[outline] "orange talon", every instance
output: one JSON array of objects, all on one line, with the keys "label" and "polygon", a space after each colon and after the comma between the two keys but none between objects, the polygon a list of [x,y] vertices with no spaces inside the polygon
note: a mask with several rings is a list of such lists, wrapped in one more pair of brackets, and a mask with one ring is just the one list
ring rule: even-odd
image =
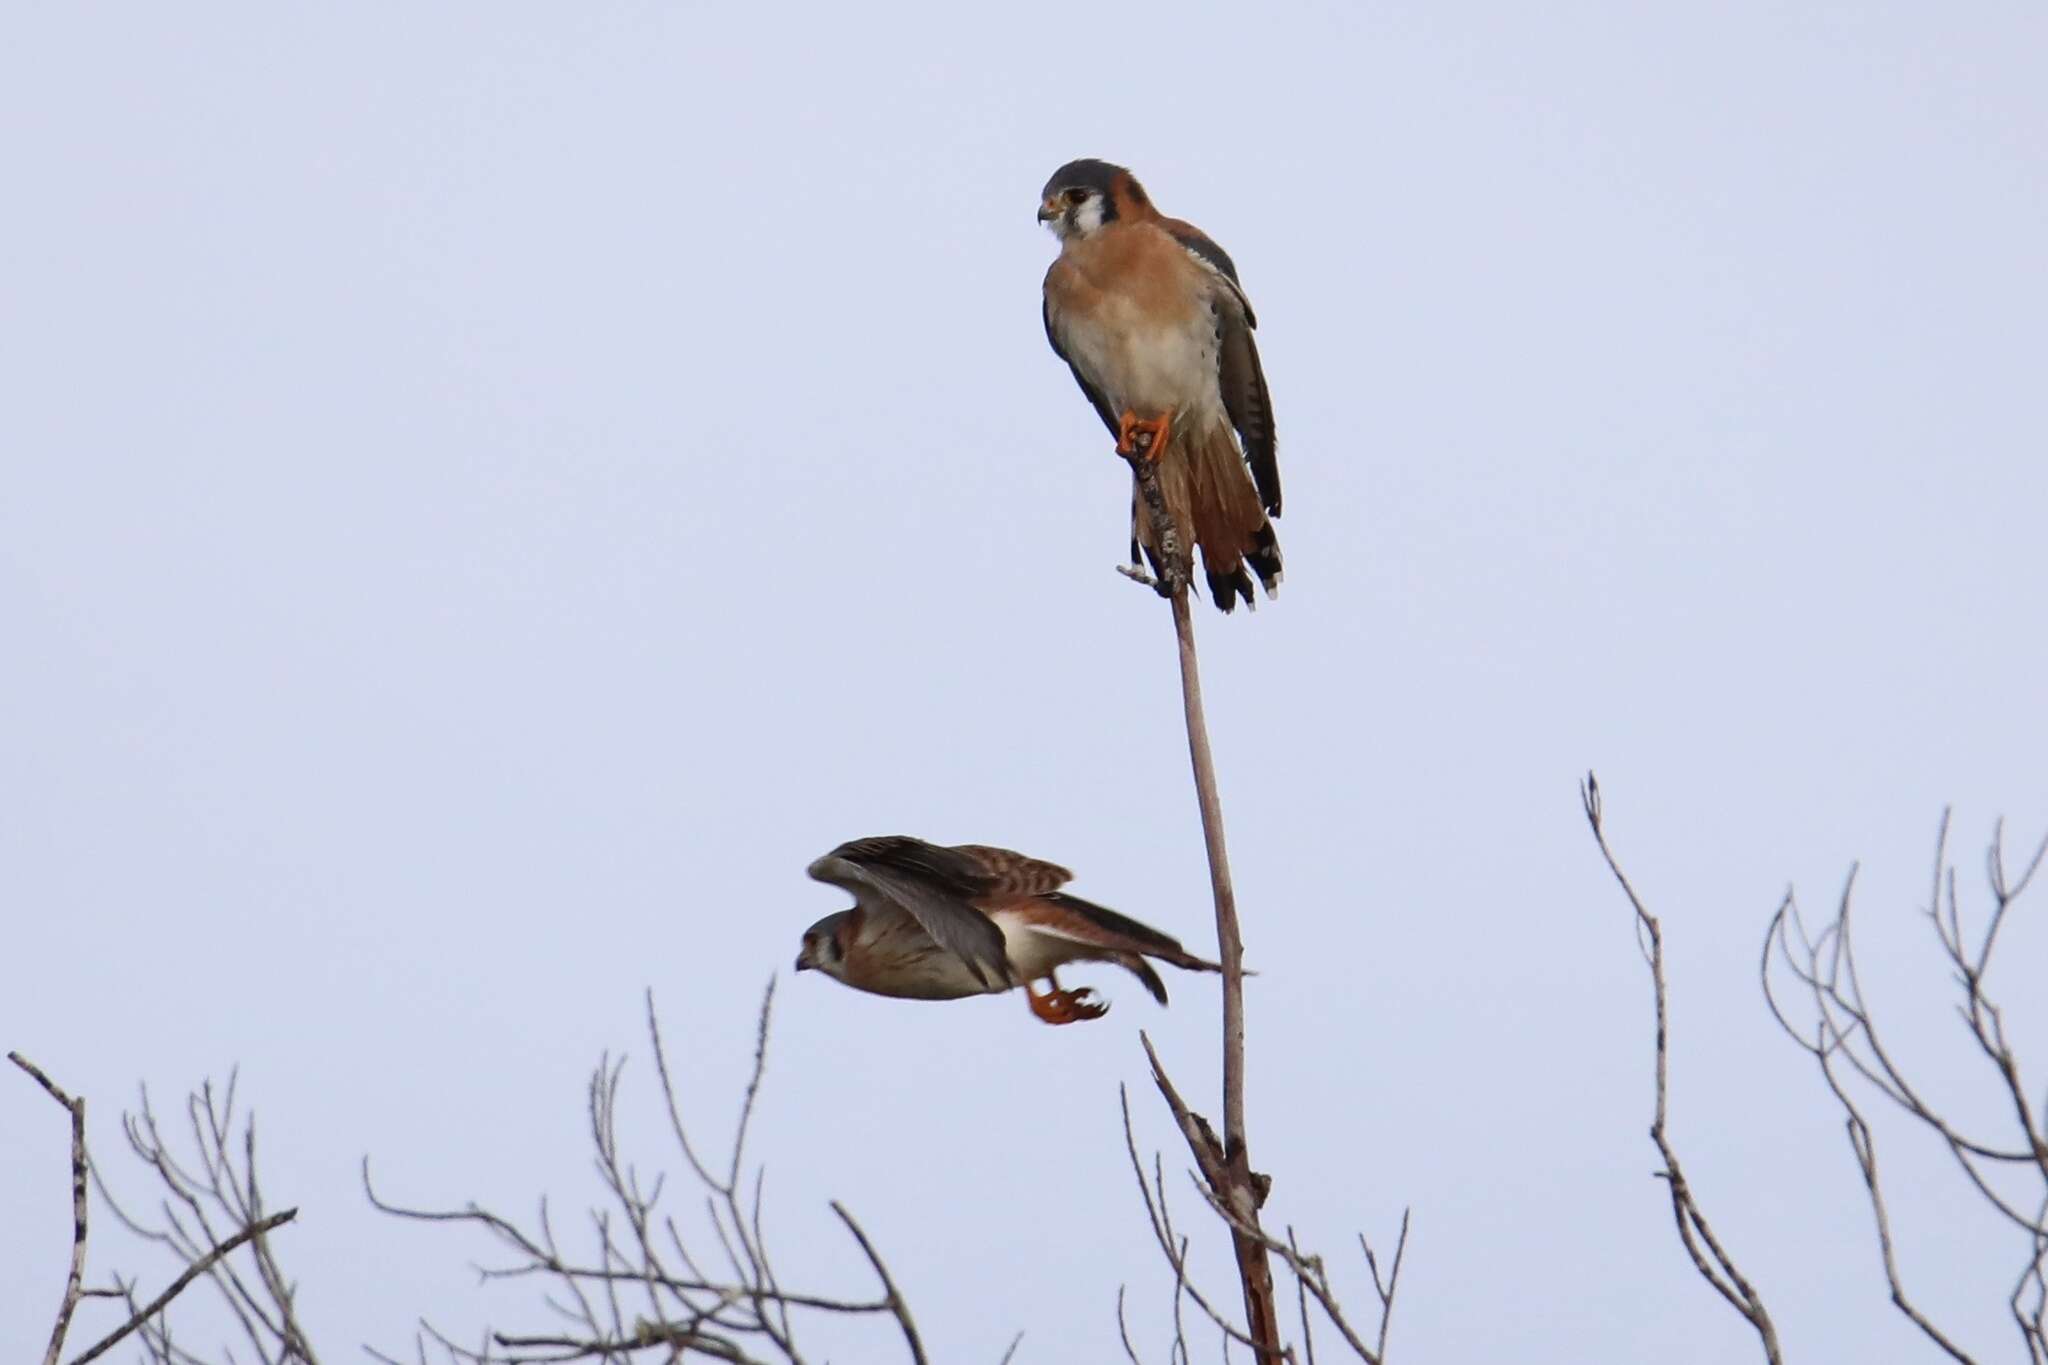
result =
[{"label": "orange talon", "polygon": [[1033,991],[1027,982],[1024,987],[1031,1012],[1046,1024],[1061,1025],[1102,1017],[1108,1010],[1108,1004],[1095,1002],[1093,989],[1085,988],[1069,991],[1055,988],[1041,995]]},{"label": "orange talon", "polygon": [[1173,418],[1171,411],[1155,419],[1139,419],[1132,410],[1125,410],[1119,418],[1117,454],[1127,457],[1142,454],[1156,462],[1164,456],[1170,438]]},{"label": "orange talon", "polygon": [[1139,424],[1139,420],[1134,412],[1127,409],[1120,415],[1116,453],[1127,457],[1137,452],[1134,439],[1135,431]]}]

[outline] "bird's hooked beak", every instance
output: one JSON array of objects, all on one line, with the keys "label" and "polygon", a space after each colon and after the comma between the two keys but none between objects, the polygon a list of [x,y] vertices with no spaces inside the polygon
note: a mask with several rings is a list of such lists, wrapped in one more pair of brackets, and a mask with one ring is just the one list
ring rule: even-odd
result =
[{"label": "bird's hooked beak", "polygon": [[798,972],[813,969],[815,964],[809,960],[808,954],[800,953],[795,961],[794,970]]},{"label": "bird's hooked beak", "polygon": [[1037,211],[1037,221],[1041,224],[1048,224],[1060,218],[1063,210],[1059,200],[1055,197],[1043,201]]}]

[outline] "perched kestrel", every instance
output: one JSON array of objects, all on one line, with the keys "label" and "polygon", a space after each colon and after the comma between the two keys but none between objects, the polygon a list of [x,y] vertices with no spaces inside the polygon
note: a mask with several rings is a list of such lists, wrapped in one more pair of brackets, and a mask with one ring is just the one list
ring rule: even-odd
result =
[{"label": "perched kestrel", "polygon": [[[1161,490],[1179,533],[1201,547],[1204,572],[1217,606],[1229,613],[1239,598],[1253,606],[1252,572],[1272,597],[1281,579],[1281,555],[1269,517],[1279,516],[1282,503],[1271,402],[1254,340],[1255,317],[1229,255],[1191,224],[1163,216],[1128,169],[1085,158],[1059,168],[1044,187],[1037,217],[1058,235],[1062,249],[1045,277],[1043,315],[1047,336],[1112,434],[1120,454],[1143,453],[1158,461]],[[1160,563],[1152,525],[1133,495],[1133,559],[1142,545],[1157,572]]]},{"label": "perched kestrel", "polygon": [[[1194,971],[1220,971],[1220,966],[1188,954],[1175,939],[1103,907],[1059,891],[1072,877],[1066,869],[1001,848],[977,845],[939,846],[908,836],[879,836],[846,842],[809,865],[809,876],[852,892],[857,905],[819,920],[805,931],[795,969],[817,969],[858,990],[906,999],[947,1000],[1024,988],[1031,1011],[1050,1025],[1100,1017],[1109,1008],[1089,989],[1061,990],[1054,969],[1075,962],[1110,961],[1134,973],[1163,1006],[1167,989],[1147,957]],[[1041,995],[1030,984],[1042,978],[1053,988]]]}]

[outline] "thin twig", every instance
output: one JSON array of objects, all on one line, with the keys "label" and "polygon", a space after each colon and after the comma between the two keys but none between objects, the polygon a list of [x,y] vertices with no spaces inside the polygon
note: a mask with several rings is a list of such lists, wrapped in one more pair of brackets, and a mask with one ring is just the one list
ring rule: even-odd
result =
[{"label": "thin twig", "polygon": [[[1184,1355],[1184,1335],[1180,1323],[1180,1307],[1183,1297],[1193,1302],[1226,1338],[1256,1349],[1256,1344],[1244,1330],[1235,1325],[1188,1279],[1186,1263],[1186,1239],[1179,1237],[1173,1228],[1163,1175],[1155,1157],[1155,1173],[1148,1183],[1132,1127],[1127,1091],[1120,1085],[1119,1090],[1127,1152],[1155,1238],[1175,1277],[1174,1304],[1177,1348]],[[1184,1115],[1187,1111],[1168,1081],[1162,1087],[1170,1105]],[[1207,1132],[1206,1122],[1192,1115],[1189,1120]],[[1214,1137],[1210,1134],[1207,1145],[1214,1149]]]},{"label": "thin twig", "polygon": [[1384,1359],[1392,1311],[1410,1228],[1411,1209],[1404,1209],[1396,1247],[1386,1280],[1382,1283],[1376,1255],[1361,1233],[1359,1241],[1381,1304],[1381,1320],[1377,1341],[1376,1354]]},{"label": "thin twig", "polygon": [[1775,1327],[1763,1301],[1712,1230],[1689,1185],[1667,1131],[1668,1063],[1668,1001],[1660,920],[1652,915],[1619,865],[1605,837],[1601,796],[1595,776],[1589,772],[1581,790],[1582,805],[1603,860],[1632,905],[1639,935],[1648,942],[1647,955],[1653,984],[1655,1016],[1655,1095],[1653,1120],[1649,1134],[1664,1164],[1660,1177],[1668,1186],[1674,1220],[1680,1239],[1698,1274],[1753,1326],[1769,1365],[1781,1365],[1782,1358]]},{"label": "thin twig", "polygon": [[1125,1311],[1126,1287],[1119,1284],[1116,1305],[1116,1315],[1120,1339],[1126,1358],[1130,1365],[1142,1365],[1130,1337]]},{"label": "thin twig", "polygon": [[1862,1115],[1840,1086],[1831,1068],[1823,1066],[1828,1083],[1848,1115],[1845,1124],[1850,1144],[1866,1187],[1873,1216],[1883,1265],[1893,1304],[1931,1341],[1959,1365],[1974,1365],[1973,1359],[1959,1347],[1910,1301],[1904,1289],[1895,1254],[1889,1219],[1878,1174],[1874,1140]]},{"label": "thin twig", "polygon": [[157,1315],[192,1282],[244,1243],[260,1237],[294,1220],[298,1209],[288,1209],[247,1226],[217,1244],[203,1256],[194,1261],[153,1300],[135,1313],[120,1327],[71,1360],[70,1365],[85,1365],[106,1352],[147,1321]]},{"label": "thin twig", "polygon": [[1217,1214],[1241,1235],[1260,1239],[1268,1251],[1280,1257],[1297,1279],[1317,1301],[1327,1317],[1356,1355],[1368,1365],[1380,1365],[1380,1356],[1366,1344],[1350,1324],[1330,1283],[1320,1256],[1300,1254],[1291,1244],[1272,1237],[1251,1224],[1236,1219],[1215,1195],[1197,1180],[1194,1187]]},{"label": "thin twig", "polygon": [[[641,1349],[664,1346],[680,1352],[685,1350],[734,1365],[759,1365],[755,1359],[734,1343],[696,1332],[650,1324],[631,1337],[582,1339],[564,1336],[520,1336],[496,1333],[491,1338],[499,1346],[524,1352],[542,1348],[554,1352],[548,1355],[519,1355],[505,1359],[524,1361],[566,1361],[590,1357],[608,1360]],[[463,1357],[478,1360],[489,1359],[463,1350]]]},{"label": "thin twig", "polygon": [[[1308,1292],[1305,1280],[1297,1274],[1297,1295],[1299,1318],[1302,1335],[1302,1345],[1305,1358],[1304,1365],[1315,1365],[1316,1357],[1308,1305]],[[1291,1224],[1287,1230],[1287,1243],[1293,1256],[1298,1260],[1300,1253],[1294,1230]]]},{"label": "thin twig", "polygon": [[85,1101],[83,1097],[73,1097],[55,1083],[39,1068],[17,1052],[9,1051],[8,1059],[35,1080],[52,1098],[67,1110],[70,1121],[71,1188],[74,1224],[71,1253],[65,1288],[45,1354],[44,1365],[57,1365],[73,1314],[82,1295],[87,1245],[87,1162],[85,1142]]},{"label": "thin twig", "polygon": [[[1986,878],[1994,900],[1990,915],[1974,947],[1966,940],[1955,869],[1949,858],[1950,812],[1944,812],[1937,835],[1926,915],[1963,996],[1957,1011],[1979,1049],[1992,1064],[2014,1112],[2018,1145],[2000,1146],[1961,1133],[1924,1099],[1883,1041],[1861,987],[1853,930],[1854,869],[1848,877],[1832,920],[1813,933],[1789,892],[1768,924],[1759,965],[1760,980],[1770,1012],[1788,1038],[1814,1059],[1842,1114],[1849,1144],[1864,1183],[1891,1303],[1924,1337],[1958,1363],[1972,1358],[1913,1301],[1906,1289],[1895,1247],[1871,1128],[1845,1080],[1852,1074],[1942,1139],[1959,1168],[1985,1203],[2028,1235],[2028,1257],[2007,1300],[2033,1365],[2048,1365],[2048,1345],[2038,1309],[2030,1318],[2022,1303],[2028,1284],[2039,1284],[2048,1254],[2048,1154],[2030,1106],[2000,1010],[1984,987],[1994,947],[2015,903],[2041,867],[2048,843],[2039,845],[2016,877],[2005,866],[2003,822],[1996,826],[1986,856]],[[1809,999],[1814,1021],[1810,1029],[1793,1021],[1772,980],[1774,964],[1799,984]],[[2042,1175],[2042,1193],[2030,1208],[2017,1203],[2002,1186],[2015,1167]]]},{"label": "thin twig", "polygon": [[542,1301],[570,1325],[537,1333],[489,1335],[480,1348],[457,1346],[427,1323],[422,1325],[459,1363],[506,1365],[514,1361],[621,1356],[638,1350],[660,1350],[669,1361],[692,1358],[805,1365],[792,1325],[794,1312],[890,1316],[904,1331],[914,1365],[926,1361],[908,1306],[851,1216],[838,1209],[882,1278],[885,1297],[867,1300],[794,1292],[780,1283],[764,1236],[765,1173],[749,1166],[746,1147],[764,1079],[772,1008],[772,985],[763,993],[751,1068],[727,1151],[712,1153],[695,1145],[683,1120],[679,1089],[651,994],[646,1003],[646,1021],[675,1148],[703,1195],[703,1212],[715,1250],[693,1249],[676,1217],[661,1210],[666,1176],[643,1177],[620,1140],[623,1065],[609,1054],[599,1060],[588,1086],[589,1130],[608,1206],[589,1211],[594,1251],[570,1257],[561,1250],[545,1198],[536,1223],[525,1226],[473,1203],[458,1209],[420,1209],[394,1204],[377,1193],[364,1162],[364,1190],[375,1208],[408,1219],[472,1224],[511,1251],[510,1263],[479,1268],[485,1281],[540,1277],[552,1286]]},{"label": "thin twig", "polygon": [[841,1203],[835,1200],[829,1205],[852,1234],[875,1271],[885,1291],[886,1300],[904,1335],[915,1365],[928,1365],[922,1342],[908,1307],[885,1264],[860,1225]]}]

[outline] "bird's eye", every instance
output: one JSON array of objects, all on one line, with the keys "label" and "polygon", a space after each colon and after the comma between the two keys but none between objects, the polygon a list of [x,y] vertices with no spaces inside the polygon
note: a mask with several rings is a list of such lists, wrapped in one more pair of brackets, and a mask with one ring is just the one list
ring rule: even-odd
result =
[{"label": "bird's eye", "polygon": [[1071,188],[1065,191],[1064,198],[1069,204],[1078,206],[1087,200],[1089,196],[1089,191],[1083,188]]}]

